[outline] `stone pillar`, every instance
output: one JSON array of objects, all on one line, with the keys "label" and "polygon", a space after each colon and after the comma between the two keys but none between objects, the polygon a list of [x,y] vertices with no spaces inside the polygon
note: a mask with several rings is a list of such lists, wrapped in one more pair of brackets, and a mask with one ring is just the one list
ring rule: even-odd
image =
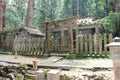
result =
[{"label": "stone pillar", "polygon": [[64,30],[62,30],[61,33],[61,50],[63,53],[64,49]]},{"label": "stone pillar", "polygon": [[69,46],[69,50],[71,54],[73,51],[73,32],[71,26],[68,30],[68,34],[69,38],[68,37],[69,41],[68,44]]},{"label": "stone pillar", "polygon": [[13,51],[13,46],[14,34],[12,33],[10,33],[10,51]]},{"label": "stone pillar", "polygon": [[79,31],[80,30],[76,29],[76,53],[78,53],[79,44],[79,40],[78,35],[79,35]]},{"label": "stone pillar", "polygon": [[3,23],[3,8],[0,7],[0,31],[2,31]]},{"label": "stone pillar", "polygon": [[46,31],[45,29],[46,33],[46,52],[49,57],[50,54],[50,31],[48,27],[50,26],[48,25],[50,24],[46,23]]},{"label": "stone pillar", "polygon": [[114,80],[120,80],[120,38],[117,37],[115,38],[114,39],[115,42],[113,42],[107,45],[109,48],[110,46],[110,56],[113,62],[114,76]]},{"label": "stone pillar", "polygon": [[101,25],[96,25],[97,27],[95,29],[95,34],[97,34],[98,36],[99,32],[99,26]]}]

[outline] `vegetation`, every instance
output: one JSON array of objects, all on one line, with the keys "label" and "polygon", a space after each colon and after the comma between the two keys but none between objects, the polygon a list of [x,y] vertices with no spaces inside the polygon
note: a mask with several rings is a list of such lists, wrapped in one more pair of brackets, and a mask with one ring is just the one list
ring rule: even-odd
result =
[{"label": "vegetation", "polygon": [[96,20],[96,22],[104,24],[103,25],[105,34],[106,33],[110,33],[114,34],[114,36],[118,34],[119,36],[119,33],[117,33],[116,23],[115,25],[116,21],[116,19],[119,15],[120,13],[116,12],[110,12],[107,17],[106,15],[104,18]]},{"label": "vegetation", "polygon": [[[115,19],[118,15],[115,13],[111,11],[115,11],[111,7],[112,0],[35,0],[34,9],[34,14],[33,27],[35,27],[41,29],[42,25],[41,26],[41,22],[47,21],[60,19],[65,18],[72,17],[70,16],[80,15],[80,17],[90,16],[94,16],[94,19],[98,21],[100,20],[100,22],[104,22],[103,24],[105,31],[105,32],[109,33],[113,32],[111,33],[119,35],[120,34],[118,30],[119,28],[120,27],[115,27],[119,25],[116,25],[116,19]],[[6,11],[4,15],[5,17],[5,26],[4,30],[7,30],[15,28],[19,28],[27,25],[27,14],[28,4],[29,0],[4,0],[4,1],[6,4]]]}]

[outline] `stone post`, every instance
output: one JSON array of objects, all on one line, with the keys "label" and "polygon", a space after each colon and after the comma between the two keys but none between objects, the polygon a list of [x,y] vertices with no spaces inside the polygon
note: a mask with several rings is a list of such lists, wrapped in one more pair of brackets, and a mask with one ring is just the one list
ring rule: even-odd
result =
[{"label": "stone post", "polygon": [[110,56],[113,62],[114,76],[114,80],[120,80],[120,38],[116,37],[115,39],[114,37],[114,42],[111,43],[106,46],[110,47]]},{"label": "stone post", "polygon": [[38,66],[37,65],[37,61],[33,61],[33,67],[34,71],[37,71]]}]

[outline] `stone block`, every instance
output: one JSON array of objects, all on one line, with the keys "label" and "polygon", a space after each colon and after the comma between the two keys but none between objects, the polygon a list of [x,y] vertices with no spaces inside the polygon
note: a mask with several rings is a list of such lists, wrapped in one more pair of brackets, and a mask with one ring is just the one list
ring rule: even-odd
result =
[{"label": "stone block", "polygon": [[59,74],[60,70],[51,70],[47,72],[47,80],[60,80],[60,75]]},{"label": "stone block", "polygon": [[36,75],[34,74],[25,74],[25,77],[32,80],[37,80],[36,77]]},{"label": "stone block", "polygon": [[36,70],[36,74],[37,78],[36,76],[37,80],[44,80],[45,78],[45,71],[41,69],[40,68],[37,72]]},{"label": "stone block", "polygon": [[1,77],[0,76],[0,80],[11,80],[9,78]]}]

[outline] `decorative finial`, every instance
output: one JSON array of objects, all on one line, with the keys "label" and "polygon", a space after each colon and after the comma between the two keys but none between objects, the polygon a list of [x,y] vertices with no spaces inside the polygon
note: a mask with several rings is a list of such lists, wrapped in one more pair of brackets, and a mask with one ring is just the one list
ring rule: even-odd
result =
[{"label": "decorative finial", "polygon": [[116,37],[112,40],[114,40],[114,42],[120,42],[120,38],[118,37]]}]

